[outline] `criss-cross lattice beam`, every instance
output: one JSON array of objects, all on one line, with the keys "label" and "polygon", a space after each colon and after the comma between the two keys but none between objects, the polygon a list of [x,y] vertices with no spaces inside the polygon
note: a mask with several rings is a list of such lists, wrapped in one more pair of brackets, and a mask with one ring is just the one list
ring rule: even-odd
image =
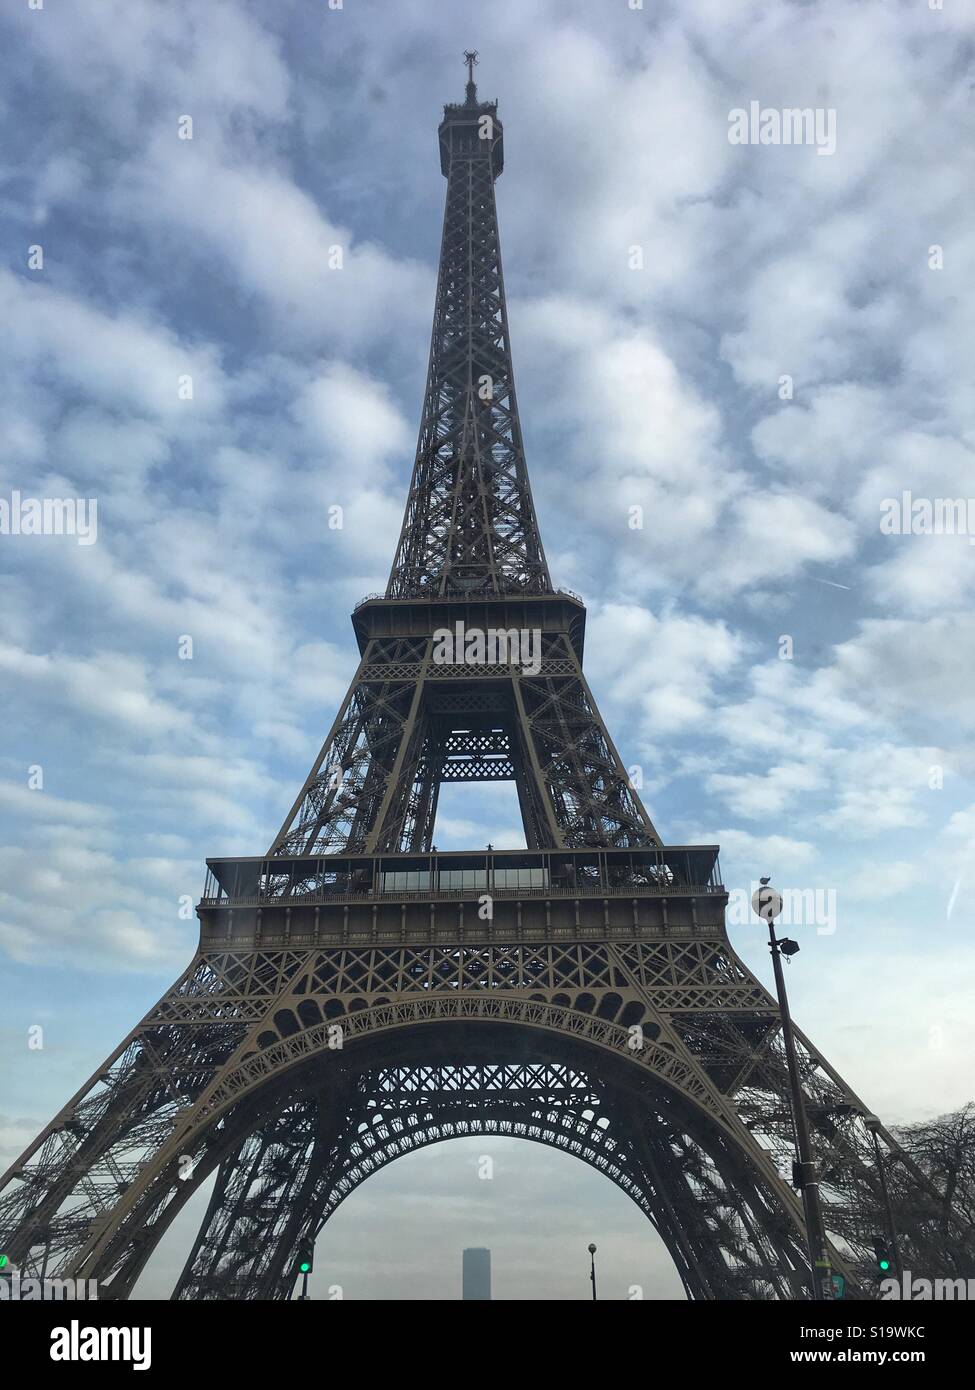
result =
[{"label": "criss-cross lattice beam", "polygon": [[[346,851],[428,852],[432,843],[439,787],[443,781],[514,780],[517,786],[528,847],[650,847],[661,842],[601,718],[570,640],[564,633],[541,633],[539,674],[527,674],[518,666],[488,667],[435,665],[433,633],[424,642],[415,636],[371,641],[341,712],[270,852],[281,857]],[[470,697],[493,694],[497,716],[448,717],[437,698],[452,685],[460,686]]]},{"label": "criss-cross lattice beam", "polygon": [[672,1106],[635,1105],[616,1094],[604,1078],[565,1064],[513,1062],[456,1064],[412,1062],[367,1069],[356,1079],[346,1123],[324,1160],[313,1139],[316,1096],[290,1102],[225,1163],[201,1235],[174,1294],[174,1298],[288,1298],[293,1287],[299,1236],[319,1233],[339,1204],[385,1164],[430,1144],[463,1137],[520,1138],[547,1145],[585,1161],[623,1189],[664,1237],[690,1297],[788,1297],[802,1290],[802,1250],[794,1232],[783,1246],[775,1215],[750,1177],[712,1137],[713,1157],[674,1115]]},{"label": "criss-cross lattice beam", "polygon": [[[721,1296],[783,1296],[760,1272],[801,1264],[801,1210],[786,1181],[793,1157],[788,1080],[772,1001],[720,937],[715,940],[451,947],[227,953],[199,960],[0,1183],[0,1239],[15,1264],[34,1277],[98,1277],[110,1296],[126,1297],[156,1242],[191,1190],[184,1181],[224,1164],[218,1205],[223,1212],[242,1181],[227,1175],[227,1153],[236,1152],[265,1195],[274,1194],[269,1163],[282,1179],[266,1278],[285,1278],[284,1250],[314,1213],[309,1204],[334,1166],[333,1149],[355,1107],[344,1101],[342,1087],[380,1048],[390,1067],[418,1037],[442,1057],[447,1048],[474,1049],[486,1094],[496,1085],[484,1067],[501,1045],[535,1048],[557,1065],[581,1047],[630,1097],[640,1116],[663,1115],[650,1152],[679,1226],[697,1233],[675,1258],[685,1274],[698,1262],[706,1288],[718,1288],[715,1260],[740,1272]],[[801,1072],[823,1177],[823,1203],[834,1250],[850,1271],[861,1269],[870,1231],[877,1229],[882,1197],[863,1105],[800,1034]],[[300,1129],[268,1131],[296,1083],[335,1102],[332,1124],[305,1152]],[[944,1201],[886,1134],[885,1151],[898,1166],[898,1201],[920,1221],[944,1218]],[[930,1235],[903,1229],[905,1259],[922,1250],[931,1269]],[[941,1274],[956,1275],[951,1250],[962,1249],[968,1234],[949,1231]],[[254,1286],[242,1265],[234,1296]],[[305,1171],[309,1152],[315,1160],[296,1187],[290,1169]],[[203,1257],[211,1262],[222,1239],[218,1231]],[[440,1085],[436,1103],[449,1109],[448,1085]],[[669,1218],[661,1205],[653,1209],[661,1231]]]},{"label": "criss-cross lattice beam", "polygon": [[402,530],[389,580],[387,595],[552,592],[529,485],[514,385],[493,181],[500,170],[501,125],[494,105],[474,102],[446,108],[440,135],[448,181],[430,359],[415,462]]}]

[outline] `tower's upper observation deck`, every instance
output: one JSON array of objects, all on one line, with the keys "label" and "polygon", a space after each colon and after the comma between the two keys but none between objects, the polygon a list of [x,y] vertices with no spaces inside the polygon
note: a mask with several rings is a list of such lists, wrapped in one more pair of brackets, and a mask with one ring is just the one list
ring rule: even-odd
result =
[{"label": "tower's upper observation deck", "polygon": [[439,127],[439,136],[442,173],[449,176],[452,161],[456,158],[469,159],[490,159],[493,178],[497,178],[503,170],[503,127],[497,116],[497,102],[479,102],[472,70],[477,59],[477,52],[469,52],[464,55],[468,63],[469,75],[464,103],[445,104],[443,120]]}]

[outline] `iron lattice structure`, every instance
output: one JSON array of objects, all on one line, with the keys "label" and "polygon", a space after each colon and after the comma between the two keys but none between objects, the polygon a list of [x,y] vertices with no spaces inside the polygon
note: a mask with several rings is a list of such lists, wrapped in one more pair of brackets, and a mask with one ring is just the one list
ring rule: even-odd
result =
[{"label": "iron lattice structure", "polygon": [[[513,380],[494,194],[504,155],[496,104],[478,101],[472,73],[464,103],[447,106],[438,135],[447,196],[428,380],[406,514],[385,596],[363,601],[352,616],[361,658],[344,703],[296,801],[265,857],[209,860],[197,954],[184,974],[0,1180],[0,1246],[26,1275],[98,1278],[102,1297],[126,1298],[168,1224],[199,1185],[216,1173],[211,1200],[174,1298],[286,1299],[293,1289],[295,1251],[369,1174],[403,1153],[458,1135],[511,1135],[550,1145],[591,1164],[626,1191],[662,1235],[692,1299],[804,1298],[807,1276],[801,1204],[789,1181],[794,1136],[776,1003],[729,946],[716,846],[663,846],[605,728],[582,670],[586,609],[576,596],[552,589],[529,487]],[[872,1232],[883,1229],[880,1182],[864,1104],[801,1034],[800,1061],[836,1266],[861,1297],[873,1292],[862,1272]],[[440,784],[504,779],[517,784],[527,849],[440,854],[432,843]],[[502,649],[493,665],[437,659],[436,634],[462,623],[467,631],[538,632],[535,670]],[[944,1215],[938,1195],[885,1131],[882,1148],[899,1204],[916,1212],[916,1235]],[[912,1231],[901,1232],[905,1264],[911,1267]]]}]

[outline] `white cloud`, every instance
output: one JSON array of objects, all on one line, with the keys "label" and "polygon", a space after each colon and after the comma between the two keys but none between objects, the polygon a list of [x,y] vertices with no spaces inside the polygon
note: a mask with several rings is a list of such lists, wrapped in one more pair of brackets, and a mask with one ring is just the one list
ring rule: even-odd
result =
[{"label": "white cloud", "polygon": [[[225,382],[216,351],[182,343],[169,327],[154,323],[137,311],[108,315],[78,297],[41,284],[29,285],[8,271],[0,271],[0,314],[8,327],[7,354],[11,367],[32,376],[41,370],[58,373],[68,389],[80,389],[88,400],[94,399],[115,410],[122,406],[167,421],[179,415],[192,419],[222,408]],[[192,377],[193,400],[180,398],[181,379]]]},{"label": "white cloud", "polygon": [[887,542],[892,553],[888,559],[872,569],[870,577],[872,591],[879,604],[886,609],[913,615],[937,614],[948,608],[959,608],[968,604],[975,588],[975,552],[972,542],[975,538],[964,535],[890,536]]},{"label": "white cloud", "polygon": [[779,816],[810,793],[819,791],[825,784],[825,779],[815,768],[799,763],[785,763],[770,767],[766,773],[714,774],[707,779],[707,789],[717,795],[732,812],[747,819],[759,819]]},{"label": "white cloud", "polygon": [[704,718],[713,700],[715,680],[730,673],[741,660],[746,648],[742,638],[721,621],[709,622],[695,616],[670,612],[659,617],[637,605],[607,604],[601,607],[590,622],[587,659],[598,675],[599,688],[608,690],[611,702],[635,707],[640,713],[642,731],[649,741],[657,733],[663,734],[691,726]]},{"label": "white cloud", "polygon": [[870,902],[898,897],[917,883],[921,876],[918,864],[912,861],[899,860],[886,862],[882,861],[871,864],[856,875],[844,888],[844,895],[848,895],[855,900]]},{"label": "white cloud", "polygon": [[111,721],[116,730],[155,734],[189,731],[191,726],[188,715],[152,694],[146,666],[142,661],[113,652],[101,653],[86,661],[61,654],[34,654],[8,646],[0,649],[0,669],[20,681],[30,682],[51,695],[56,704]]},{"label": "white cloud", "polygon": [[818,856],[816,846],[810,842],[775,833],[760,835],[735,827],[727,827],[707,835],[721,846],[721,863],[725,871],[725,881],[729,881],[729,866],[737,878],[744,870],[744,877],[756,878],[774,869],[776,880],[784,882],[797,869],[804,868]]},{"label": "white cloud", "polygon": [[0,803],[20,818],[51,820],[67,823],[84,828],[86,833],[93,833],[111,818],[111,809],[100,805],[68,799],[40,789],[33,790],[26,786],[26,777],[24,785],[0,780]]},{"label": "white cloud", "polygon": [[849,497],[851,477],[859,478],[865,470],[876,467],[887,447],[891,425],[889,403],[883,390],[849,380],[808,391],[801,389],[797,398],[781,406],[756,424],[751,435],[757,457],[772,464],[806,488],[839,500]]},{"label": "white cloud", "polygon": [[974,712],[970,695],[975,669],[971,653],[975,652],[975,619],[969,612],[948,613],[920,621],[905,619],[869,619],[863,623],[857,636],[836,646],[831,683],[842,697],[856,700],[886,720],[901,720],[909,726],[934,727],[942,738],[950,735],[942,723],[970,729]]}]

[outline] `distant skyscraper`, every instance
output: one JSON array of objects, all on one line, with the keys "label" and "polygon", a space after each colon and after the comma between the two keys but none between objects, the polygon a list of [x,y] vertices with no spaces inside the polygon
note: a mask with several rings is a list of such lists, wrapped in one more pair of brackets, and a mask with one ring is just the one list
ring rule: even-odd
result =
[{"label": "distant skyscraper", "polygon": [[491,1290],[490,1250],[485,1248],[471,1248],[463,1250],[463,1261],[462,1296],[463,1300],[491,1300]]}]

